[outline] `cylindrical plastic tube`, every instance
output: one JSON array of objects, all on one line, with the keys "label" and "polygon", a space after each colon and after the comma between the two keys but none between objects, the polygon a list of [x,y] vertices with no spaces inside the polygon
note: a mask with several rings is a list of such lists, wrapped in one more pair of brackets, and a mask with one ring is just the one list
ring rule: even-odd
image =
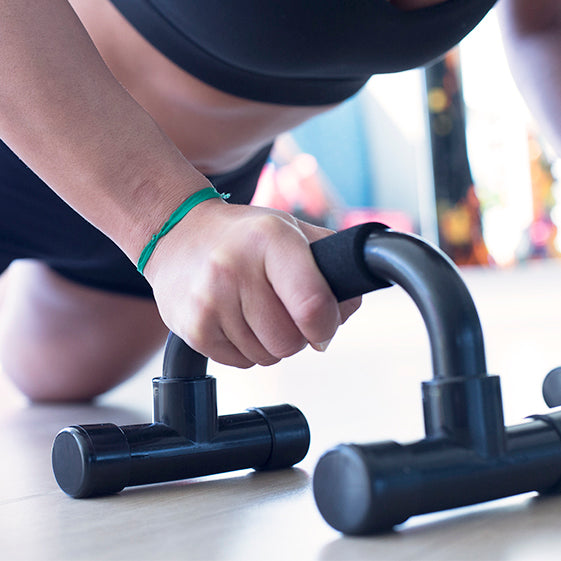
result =
[{"label": "cylindrical plastic tube", "polygon": [[72,426],[62,430],[54,441],[52,455],[53,469],[59,486],[69,495],[78,498],[118,492],[127,486],[183,479],[242,469],[273,469],[289,467],[302,460],[308,450],[310,438],[308,425],[304,416],[298,409],[289,405],[280,405],[256,409],[240,414],[218,417],[218,430],[213,440],[194,443],[162,423],[135,425],[121,427],[111,424]]},{"label": "cylindrical plastic tube", "polygon": [[561,412],[506,429],[506,453],[488,458],[469,448],[458,445],[446,439],[427,439],[407,445],[390,442],[363,445],[353,444],[342,444],[324,454],[317,465],[314,477],[314,495],[321,514],[332,527],[346,534],[368,534],[388,530],[415,515],[458,507],[532,491],[544,492],[554,489],[561,481],[561,436],[559,432]]}]

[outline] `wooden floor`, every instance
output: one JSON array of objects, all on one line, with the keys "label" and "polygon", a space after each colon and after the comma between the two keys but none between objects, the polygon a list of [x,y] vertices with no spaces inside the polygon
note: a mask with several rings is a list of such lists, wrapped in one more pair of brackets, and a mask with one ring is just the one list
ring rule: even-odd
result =
[{"label": "wooden floor", "polygon": [[[85,500],[70,499],[57,488],[50,467],[50,446],[57,431],[68,424],[100,422],[131,424],[151,420],[151,378],[159,374],[161,355],[134,379],[92,406],[28,406],[6,381],[0,376],[0,560],[25,560],[263,560],[457,560],[546,561],[560,558],[561,498],[526,495],[448,512],[415,517],[390,534],[368,538],[345,538],[325,524],[315,506],[311,490],[311,476],[319,455],[341,441],[411,440],[423,437],[419,382],[432,376],[427,337],[416,307],[398,287],[366,296],[363,308],[349,321],[324,355],[309,350],[274,367],[243,372],[212,365],[209,371],[217,377],[220,414],[240,412],[249,407],[288,402],[298,406],[306,414],[313,434],[309,455],[296,469],[271,473],[240,472],[196,480],[127,489],[116,496]],[[561,263],[547,262],[504,271],[464,270],[464,276],[478,307],[484,331],[490,373],[501,375],[507,424],[515,424],[527,415],[548,412],[541,398],[541,383],[548,370],[561,364]]]}]

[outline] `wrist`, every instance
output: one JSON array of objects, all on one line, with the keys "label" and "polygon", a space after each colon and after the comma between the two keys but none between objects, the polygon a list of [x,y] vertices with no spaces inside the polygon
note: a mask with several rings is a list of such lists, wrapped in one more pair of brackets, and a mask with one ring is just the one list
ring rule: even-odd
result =
[{"label": "wrist", "polygon": [[[126,203],[122,208],[123,219],[113,226],[113,232],[111,236],[126,254],[132,262],[136,265],[144,248],[154,235],[160,231],[173,212],[189,197],[200,190],[213,187],[210,181],[184,160],[185,165],[171,173],[161,173],[156,177],[136,177],[129,185],[135,185],[127,189],[128,195]],[[148,165],[143,168],[149,170],[152,166]]]},{"label": "wrist", "polygon": [[[143,274],[153,287],[160,275],[168,275],[169,269],[167,265],[178,265],[178,254],[182,263],[187,267],[186,263],[193,263],[193,259],[198,255],[200,247],[208,243],[212,232],[217,232],[220,226],[224,224],[224,216],[222,212],[228,204],[220,197],[207,199],[197,205],[164,236],[159,239],[152,252],[144,268]],[[204,253],[209,251],[205,248]]]},{"label": "wrist", "polygon": [[139,257],[137,264],[137,269],[142,275],[146,265],[160,240],[170,232],[179,222],[185,218],[187,214],[200,204],[208,200],[218,198],[224,200],[229,198],[230,194],[218,193],[214,187],[207,187],[194,193],[185,199],[170,215],[159,231],[151,236],[150,240],[143,249]]}]

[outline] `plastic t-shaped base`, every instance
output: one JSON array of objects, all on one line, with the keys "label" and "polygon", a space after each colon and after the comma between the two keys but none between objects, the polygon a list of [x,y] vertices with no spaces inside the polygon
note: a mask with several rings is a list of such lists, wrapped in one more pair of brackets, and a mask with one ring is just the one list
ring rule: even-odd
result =
[{"label": "plastic t-shaped base", "polygon": [[52,453],[52,464],[56,479],[62,490],[73,497],[80,498],[119,492],[125,487],[201,476],[249,468],[265,470],[289,467],[302,460],[308,451],[310,436],[307,421],[298,409],[290,405],[283,405],[254,408],[240,414],[217,416],[216,379],[206,375],[206,359],[191,349],[171,332],[166,347],[163,377],[153,379],[154,423],[119,427],[113,424],[78,425],[65,428],[55,438]]}]

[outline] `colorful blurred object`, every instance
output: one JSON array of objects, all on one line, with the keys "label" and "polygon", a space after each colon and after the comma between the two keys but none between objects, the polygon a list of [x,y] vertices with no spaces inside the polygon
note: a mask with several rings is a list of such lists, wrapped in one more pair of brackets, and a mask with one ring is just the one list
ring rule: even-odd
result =
[{"label": "colorful blurred object", "polygon": [[319,226],[340,230],[367,222],[381,222],[399,231],[413,232],[413,223],[404,212],[385,210],[379,210],[367,207],[349,207],[336,195],[327,178],[320,168],[315,157],[309,154],[301,153],[294,156],[285,163],[271,162],[265,167],[260,178],[258,188],[252,203],[253,205],[269,207],[288,212],[298,218]]},{"label": "colorful blurred object", "polygon": [[252,204],[259,206],[269,207],[288,212],[298,218],[319,226],[335,228],[339,222],[340,206],[326,184],[326,180],[322,175],[317,161],[312,155],[301,153],[295,156],[285,163],[270,162],[265,167],[260,178],[258,188],[253,200]]},{"label": "colorful blurred object", "polygon": [[532,192],[532,221],[528,228],[523,232],[521,243],[517,252],[517,260],[525,260],[543,258],[558,257],[561,256],[556,246],[558,229],[552,218],[552,213],[556,203],[553,190],[555,185],[555,181],[552,171],[552,165],[545,152],[538,136],[531,131],[528,136],[531,184]]},{"label": "colorful blurred object", "polygon": [[443,59],[426,68],[426,82],[435,189],[440,247],[459,265],[488,265],[492,260],[483,238],[480,205],[474,189],[474,184],[468,160],[466,136],[466,123],[460,74],[460,62],[457,49],[453,49]]}]

